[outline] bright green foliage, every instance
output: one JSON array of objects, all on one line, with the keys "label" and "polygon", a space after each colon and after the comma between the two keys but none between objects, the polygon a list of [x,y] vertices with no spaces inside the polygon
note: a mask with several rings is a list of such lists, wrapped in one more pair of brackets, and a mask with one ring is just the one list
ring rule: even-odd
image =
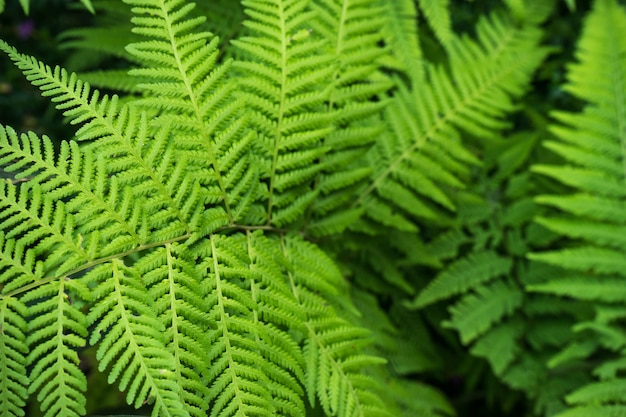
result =
[{"label": "bright green foliage", "polygon": [[[65,48],[77,48],[67,63],[82,74],[50,67],[0,40],[0,49],[77,129],[72,139],[55,142],[45,136],[0,125],[0,311],[0,417],[20,417],[33,405],[45,416],[83,416],[95,410],[82,361],[89,354],[131,407],[150,407],[153,416],[233,417],[268,416],[452,416],[457,412],[443,393],[419,380],[424,373],[437,386],[447,388],[456,377],[470,394],[484,392],[502,403],[501,415],[558,417],[619,415],[624,414],[626,237],[626,71],[626,10],[615,0],[594,0],[563,88],[584,105],[582,111],[553,111],[549,119],[524,101],[536,73],[554,50],[541,44],[558,2],[539,0],[491,2],[489,12],[476,17],[469,31],[458,31],[462,1],[304,0],[218,0],[196,4],[185,0],[94,0],[96,26],[70,30],[61,37]],[[529,410],[513,414],[522,395]],[[116,57],[114,70],[104,67],[110,55]]]}]

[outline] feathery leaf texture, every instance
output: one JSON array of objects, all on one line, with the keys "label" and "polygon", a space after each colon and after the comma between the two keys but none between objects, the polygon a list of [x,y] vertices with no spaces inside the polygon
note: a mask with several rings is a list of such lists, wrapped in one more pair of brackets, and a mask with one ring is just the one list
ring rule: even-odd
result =
[{"label": "feathery leaf texture", "polygon": [[62,415],[67,416],[80,416],[85,414],[85,398],[86,378],[79,366],[79,359],[76,349],[86,345],[87,329],[87,318],[73,303],[72,297],[90,298],[89,290],[81,282],[68,279],[61,279],[40,286],[23,297],[22,302],[28,305],[37,299],[38,303],[29,308],[28,336],[25,343],[30,346],[27,360],[33,367],[28,376],[30,381],[28,393],[36,393],[45,417]]},{"label": "feathery leaf texture", "polygon": [[314,236],[339,234],[362,214],[360,208],[351,208],[350,191],[367,181],[370,170],[359,163],[371,144],[381,132],[380,118],[385,102],[380,100],[391,84],[378,74],[379,61],[386,51],[378,45],[382,40],[381,32],[385,22],[383,10],[375,0],[347,1],[326,0],[310,4],[310,8],[316,15],[311,21],[311,34],[321,34],[326,40],[325,49],[329,50],[337,66],[333,75],[326,110],[330,114],[339,115],[333,131],[328,132],[322,144],[329,147],[328,153],[321,157],[319,163],[324,168],[313,184],[320,192],[307,215],[310,221],[305,230]]},{"label": "feathery leaf texture", "polygon": [[0,308],[0,409],[3,416],[24,416],[22,409],[28,396],[27,388],[29,383],[26,369],[28,349],[26,342],[27,321],[28,309],[21,301],[15,298],[2,298]]}]

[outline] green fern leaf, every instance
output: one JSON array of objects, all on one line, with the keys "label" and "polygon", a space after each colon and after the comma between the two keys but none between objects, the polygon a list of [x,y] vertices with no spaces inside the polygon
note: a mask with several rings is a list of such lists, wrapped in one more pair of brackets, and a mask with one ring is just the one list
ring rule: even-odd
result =
[{"label": "green fern leaf", "polygon": [[577,299],[590,301],[597,300],[610,303],[622,301],[626,295],[626,289],[622,289],[622,279],[615,277],[604,277],[596,279],[583,275],[568,274],[566,275],[542,284],[536,284],[527,286],[527,290],[536,292],[549,293],[561,296],[575,297]]},{"label": "green fern leaf", "polygon": [[323,164],[310,164],[321,157],[330,149],[324,143],[324,138],[333,129],[334,117],[324,110],[323,104],[329,97],[330,91],[328,87],[335,69],[331,55],[322,53],[326,47],[326,43],[318,38],[317,33],[308,33],[307,21],[313,19],[313,13],[306,11],[307,1],[300,0],[287,2],[247,1],[243,2],[248,19],[243,23],[246,27],[262,36],[246,36],[232,42],[243,57],[234,64],[240,70],[239,83],[242,89],[242,97],[250,107],[251,128],[258,132],[258,143],[262,169],[262,180],[268,184],[268,193],[266,197],[267,213],[267,222],[280,226],[292,223],[308,209],[319,191],[309,186],[321,172]]},{"label": "green fern leaf", "polygon": [[40,301],[29,308],[28,334],[26,341],[30,348],[27,360],[33,366],[29,375],[30,383],[28,388],[29,394],[36,393],[42,411],[45,417],[50,417],[62,415],[70,417],[84,415],[86,401],[84,393],[87,385],[86,378],[79,366],[77,349],[85,346],[87,334],[87,318],[73,303],[72,297],[79,296],[87,301],[90,297],[89,291],[81,282],[70,279],[60,279],[40,286],[22,297],[22,302],[28,304],[36,300]]},{"label": "green fern leaf", "polygon": [[582,359],[586,359],[596,351],[598,350],[598,344],[596,340],[586,340],[582,341],[575,341],[571,343],[550,359],[548,363],[548,368],[555,368],[573,360]]},{"label": "green fern leaf", "polygon": [[539,203],[555,207],[568,212],[579,217],[609,222],[613,221],[618,224],[626,224],[626,203],[610,198],[580,193],[576,194],[562,196],[560,195],[546,195],[538,196],[535,200]]},{"label": "green fern leaf", "polygon": [[[140,106],[162,112],[153,122],[157,125],[172,126],[185,132],[177,141],[175,145],[180,148],[192,165],[197,167],[201,183],[212,194],[219,195],[231,223],[242,220],[256,195],[253,191],[257,184],[256,165],[248,155],[253,134],[244,132],[246,118],[242,118],[243,101],[231,99],[235,83],[225,81],[225,75],[230,67],[230,61],[217,67],[217,37],[207,42],[211,35],[206,32],[195,32],[205,18],[188,16],[194,7],[193,2],[182,6],[180,1],[143,1],[127,0],[130,5],[142,6],[133,9],[136,15],[132,20],[135,25],[133,32],[146,36],[149,40],[130,44],[127,49],[143,64],[142,68],[134,69],[129,72],[150,81],[137,86],[150,96],[136,103]],[[207,159],[210,164],[210,170],[205,169]]]},{"label": "green fern leaf", "polygon": [[[91,151],[100,155],[115,155],[105,166],[108,174],[116,177],[122,188],[130,186],[135,196],[145,200],[145,205],[136,205],[135,209],[144,208],[144,213],[133,213],[154,221],[149,227],[155,229],[154,240],[166,240],[189,233],[192,223],[199,222],[202,194],[198,180],[181,175],[185,168],[186,159],[176,158],[177,151],[168,141],[172,125],[163,126],[149,133],[147,115],[125,105],[121,106],[117,97],[101,96],[97,89],[92,93],[88,85],[77,79],[75,74],[70,75],[57,67],[54,71],[33,58],[18,54],[13,48],[0,41],[0,49],[4,50],[24,72],[29,80],[43,90],[45,96],[51,96],[59,109],[75,123],[84,123],[75,135],[78,141],[93,141],[86,147]],[[220,214],[214,213],[214,218]]]},{"label": "green fern leaf", "polygon": [[155,300],[155,308],[164,329],[166,347],[172,355],[174,365],[171,371],[171,377],[180,389],[180,401],[190,416],[205,416],[208,409],[208,389],[206,385],[209,361],[204,343],[205,329],[210,325],[203,313],[203,301],[199,275],[194,263],[187,258],[185,248],[175,244],[167,244],[140,258],[136,266],[148,288],[151,298]]},{"label": "green fern leaf", "polygon": [[626,260],[623,251],[597,247],[593,246],[582,246],[575,248],[543,253],[530,254],[528,258],[560,266],[565,266],[570,269],[581,271],[592,271],[599,274],[613,274],[626,276]]},{"label": "green fern leaf", "polygon": [[460,333],[461,341],[465,344],[469,343],[493,326],[493,324],[499,322],[504,316],[509,315],[519,308],[523,300],[523,294],[517,286],[499,281],[487,286],[481,286],[476,289],[476,294],[469,294],[465,296],[456,304],[450,308],[451,320],[444,322],[444,326],[456,329]]},{"label": "green fern leaf", "polygon": [[453,35],[451,21],[449,0],[419,0],[420,9],[431,27],[438,40],[445,46],[453,39]]},{"label": "green fern leaf", "polygon": [[165,346],[164,326],[159,320],[152,305],[153,301],[143,283],[138,271],[125,265],[122,260],[117,259],[91,270],[85,279],[98,283],[93,295],[96,303],[89,313],[88,318],[90,325],[95,326],[89,341],[92,346],[99,342],[96,356],[101,371],[110,367],[108,383],[119,381],[119,389],[127,392],[126,401],[137,408],[150,399],[154,401],[153,416],[179,416],[187,415],[178,396],[179,388],[176,380],[170,377],[174,371],[174,356]]},{"label": "green fern leaf", "polygon": [[[207,336],[210,341],[208,356],[213,363],[208,375],[210,386],[209,399],[212,403],[211,416],[231,416],[243,413],[253,415],[288,415],[295,416],[303,414],[303,404],[298,393],[299,385],[287,371],[276,363],[281,361],[269,341],[283,340],[282,346],[290,345],[278,329],[261,330],[255,306],[263,300],[254,295],[260,291],[255,275],[250,269],[246,240],[241,234],[230,237],[211,236],[202,268],[206,268],[210,278],[206,281],[208,302],[210,306],[209,319],[212,324]],[[285,364],[298,368],[299,359],[284,356]],[[251,286],[250,291],[242,285]]]},{"label": "green fern leaf", "polygon": [[105,247],[100,251],[107,255],[111,250],[111,246],[127,248],[131,246],[145,244],[147,239],[142,229],[147,225],[141,225],[142,217],[140,212],[132,212],[129,207],[132,196],[130,189],[119,190],[119,183],[112,178],[107,184],[106,175],[105,158],[97,158],[89,151],[80,149],[75,142],[62,142],[58,154],[55,159],[52,142],[45,136],[40,139],[33,132],[19,138],[11,128],[0,128],[0,165],[5,165],[4,169],[9,172],[18,171],[15,179],[26,179],[29,184],[39,183],[45,196],[52,201],[64,200],[68,211],[75,216],[76,223],[80,225],[77,229],[85,241],[89,241],[94,231],[99,231],[98,238],[110,243],[110,248]]},{"label": "green fern leaf", "polygon": [[589,405],[591,406],[581,407],[575,408],[558,414],[554,417],[621,417],[626,415],[626,406],[622,405]]},{"label": "green fern leaf", "polygon": [[506,276],[511,269],[512,265],[511,259],[502,257],[492,251],[484,251],[471,254],[452,263],[427,286],[417,297],[411,306],[421,308],[440,300],[445,299],[457,294],[462,294],[494,279],[499,276]]},{"label": "green fern leaf", "polygon": [[303,350],[306,363],[305,384],[310,403],[314,405],[316,395],[324,411],[327,415],[350,416],[390,416],[376,393],[380,388],[378,380],[361,372],[362,368],[385,363],[383,359],[361,353],[360,348],[370,343],[367,337],[368,332],[351,324],[345,320],[337,316],[332,307],[320,295],[330,296],[341,287],[341,276],[331,260],[316,247],[294,236],[289,236],[282,241],[283,254],[292,266],[289,279],[293,295],[306,316],[305,328],[307,333]]},{"label": "green fern leaf", "polygon": [[528,290],[570,297],[595,311],[595,317],[581,315],[577,317],[579,322],[571,329],[581,337],[550,360],[549,365],[556,366],[566,361],[583,360],[588,363],[591,356],[600,358],[594,374],[607,380],[601,382],[580,384],[567,398],[571,408],[557,416],[590,416],[623,415],[626,411],[619,397],[623,387],[620,370],[623,365],[623,354],[617,358],[601,356],[602,350],[622,352],[626,342],[620,321],[624,316],[622,291],[626,258],[620,230],[626,223],[624,200],[624,181],[626,177],[626,154],[624,150],[625,133],[621,115],[626,107],[626,95],[623,88],[626,73],[621,62],[626,51],[626,43],[619,34],[626,29],[626,10],[618,2],[611,0],[598,0],[585,20],[583,33],[576,50],[577,62],[568,68],[568,81],[564,89],[585,103],[583,110],[577,113],[560,111],[553,113],[556,122],[549,128],[556,138],[546,141],[546,146],[566,162],[559,166],[543,164],[532,168],[537,172],[565,185],[564,191],[536,197],[536,202],[554,208],[554,214],[537,218],[537,223],[565,238],[564,247],[527,255],[531,259],[566,270],[529,285]]},{"label": "green fern leaf", "polygon": [[323,144],[331,149],[318,161],[323,167],[322,173],[315,179],[315,188],[320,188],[320,193],[306,217],[310,220],[306,230],[314,236],[334,234],[341,232],[361,215],[361,209],[349,208],[351,200],[347,191],[366,181],[370,173],[369,169],[360,165],[363,156],[371,144],[381,132],[379,117],[386,102],[378,100],[392,85],[378,74],[378,61],[386,51],[377,44],[382,40],[381,33],[384,23],[384,10],[378,6],[376,0],[356,1],[323,0],[317,3],[311,2],[310,7],[316,14],[316,18],[311,20],[312,33],[321,34],[327,41],[327,48],[337,64],[325,111],[339,115],[337,123],[341,128],[327,132]]},{"label": "green fern leaf", "polygon": [[400,0],[392,2],[381,1],[386,9],[384,14],[386,21],[383,30],[386,39],[391,45],[390,49],[391,55],[384,60],[384,65],[390,67],[399,69],[403,73],[412,78],[414,82],[423,81],[425,64],[419,39],[416,22],[418,13],[416,3],[412,0]]},{"label": "green fern leaf", "polygon": [[[55,207],[53,200],[47,197],[36,184],[29,186],[25,185],[17,188],[11,183],[6,181],[1,184],[0,195],[0,219],[2,227],[12,229],[5,237],[17,243],[7,243],[4,249],[9,249],[7,256],[14,250],[13,254],[23,257],[24,261],[20,262],[20,257],[15,260],[17,264],[33,266],[40,272],[64,274],[85,263],[93,260],[94,251],[84,248],[75,231],[75,223],[62,202],[57,202]],[[38,275],[32,271],[25,276],[19,277],[17,282],[10,282],[20,270],[10,268],[2,272],[1,282],[9,282],[11,287],[27,283],[23,280],[29,276],[33,278]],[[39,261],[40,265],[34,266]]]},{"label": "green fern leaf", "polygon": [[513,361],[517,358],[520,353],[520,347],[518,342],[523,330],[523,326],[520,321],[516,320],[502,323],[490,329],[475,342],[471,349],[472,354],[480,357],[484,357],[490,364],[493,370],[497,375],[501,375]]},{"label": "green fern leaf", "polygon": [[25,333],[27,329],[28,308],[18,299],[13,297],[3,297],[0,302],[0,417],[16,417],[24,415],[22,409],[25,405],[28,394],[27,389],[29,382],[26,369],[28,349]]}]

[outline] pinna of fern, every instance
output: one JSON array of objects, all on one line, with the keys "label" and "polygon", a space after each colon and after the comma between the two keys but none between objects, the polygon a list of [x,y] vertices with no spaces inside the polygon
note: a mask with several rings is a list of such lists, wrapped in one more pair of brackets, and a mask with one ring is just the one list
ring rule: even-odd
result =
[{"label": "pinna of fern", "polygon": [[626,52],[626,43],[621,35],[626,28],[626,9],[614,0],[596,0],[586,20],[576,53],[577,62],[570,65],[565,90],[586,104],[580,113],[560,111],[553,112],[555,123],[550,127],[555,139],[546,140],[544,145],[564,160],[562,165],[535,164],[533,171],[563,184],[562,192],[537,196],[537,202],[553,209],[552,214],[538,217],[537,222],[563,238],[565,248],[529,254],[531,259],[563,269],[560,274],[549,276],[527,288],[531,291],[568,297],[593,306],[594,316],[581,321],[572,329],[580,335],[580,340],[565,347],[558,357],[552,360],[552,367],[588,359],[593,355],[602,358],[592,373],[602,381],[584,386],[566,397],[571,408],[558,416],[600,416],[623,413],[626,408],[621,392],[624,382],[620,374],[624,368],[625,333],[623,328],[624,302],[622,297],[626,266],[625,240],[626,208],[624,203],[626,196],[626,134],[623,128],[626,102],[624,59]]}]

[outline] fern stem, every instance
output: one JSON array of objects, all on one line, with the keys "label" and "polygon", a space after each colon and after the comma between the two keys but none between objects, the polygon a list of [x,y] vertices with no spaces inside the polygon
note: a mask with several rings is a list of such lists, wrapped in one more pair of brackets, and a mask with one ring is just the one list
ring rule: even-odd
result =
[{"label": "fern stem", "polygon": [[229,372],[231,376],[231,384],[235,387],[232,401],[239,402],[238,406],[241,407],[243,405],[240,401],[241,397],[245,397],[245,391],[240,386],[240,377],[235,370],[238,368],[234,355],[236,348],[231,345],[231,341],[232,337],[227,326],[231,321],[224,302],[227,298],[224,294],[222,288],[222,278],[220,272],[222,268],[219,262],[217,248],[215,242],[215,235],[211,235],[209,238],[211,246],[211,254],[213,262],[213,267],[215,283],[216,302],[219,310],[219,325],[224,342],[224,349],[223,356],[227,356],[228,364],[224,372]]},{"label": "fern stem", "polygon": [[163,241],[142,245],[130,250],[117,254],[95,259],[60,276],[48,276],[5,294],[0,294],[0,300],[27,292],[40,286],[59,279],[69,278],[71,276],[96,266],[116,259],[120,259],[135,253],[187,239],[192,236],[190,233]]},{"label": "fern stem", "polygon": [[278,160],[280,143],[282,142],[282,132],[283,120],[286,97],[287,71],[287,47],[289,43],[285,25],[285,12],[283,3],[279,1],[278,5],[281,22],[281,81],[280,102],[278,110],[278,118],[275,131],[275,139],[273,151],[269,183],[269,187],[267,213],[267,225],[271,225],[274,187],[274,178],[276,174],[276,168]]}]

